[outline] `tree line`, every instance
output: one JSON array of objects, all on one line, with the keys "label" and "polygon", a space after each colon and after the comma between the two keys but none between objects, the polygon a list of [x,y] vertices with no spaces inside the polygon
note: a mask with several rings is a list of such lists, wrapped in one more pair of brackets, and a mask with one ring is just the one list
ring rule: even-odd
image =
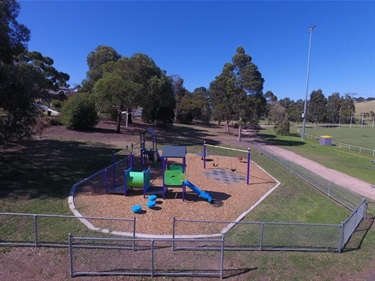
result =
[{"label": "tree line", "polygon": [[[225,63],[221,71],[210,84],[209,88],[199,87],[190,93],[184,86],[184,81],[179,75],[167,75],[167,71],[160,68],[151,57],[142,53],[136,53],[128,57],[120,54],[112,47],[100,45],[87,55],[88,70],[78,93],[74,94],[64,101],[64,94],[59,101],[55,101],[54,105],[60,109],[59,121],[69,129],[84,130],[95,126],[98,122],[100,114],[104,112],[110,114],[116,122],[116,132],[120,132],[120,125],[125,115],[127,122],[131,122],[131,113],[134,109],[141,108],[143,121],[165,126],[174,122],[187,123],[197,120],[207,123],[213,121],[224,124],[228,133],[230,124],[234,122],[238,128],[238,138],[240,141],[242,128],[248,125],[255,126],[263,118],[274,125],[276,133],[289,134],[290,122],[302,122],[303,100],[294,101],[288,98],[280,99],[271,91],[263,92],[264,78],[250,56],[242,46],[238,47],[230,62]],[[16,20],[20,10],[20,4],[14,0],[5,0],[0,2],[0,84],[0,144],[30,138],[35,131],[35,126],[42,117],[35,106],[35,100],[43,96],[50,90],[68,86],[69,75],[54,69],[52,58],[44,57],[41,53],[28,51],[27,44],[30,38],[30,31]],[[355,104],[352,95],[335,93],[325,98],[321,89],[311,92],[307,105],[307,121],[317,123],[354,123]]]}]

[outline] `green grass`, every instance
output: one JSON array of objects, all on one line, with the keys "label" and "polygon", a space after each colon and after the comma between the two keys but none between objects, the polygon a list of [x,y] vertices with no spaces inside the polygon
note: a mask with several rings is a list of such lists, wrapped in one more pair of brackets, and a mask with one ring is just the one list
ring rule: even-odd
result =
[{"label": "green grass", "polygon": [[[60,214],[72,215],[67,203],[67,198],[72,185],[80,180],[110,164],[112,159],[112,147],[96,144],[80,142],[67,142],[55,140],[44,140],[25,143],[22,150],[1,155],[0,184],[0,212],[14,212]],[[345,280],[353,280],[358,272],[362,272],[373,265],[373,255],[375,247],[375,230],[370,226],[363,224],[350,241],[345,253],[341,254],[330,253],[278,252],[230,252],[225,254],[225,261],[234,263],[235,268],[250,269],[247,274],[248,280],[260,280],[266,277],[271,280],[332,280],[338,276]],[[254,152],[252,158],[280,181],[282,185],[247,216],[243,221],[276,221],[322,223],[339,223],[347,217],[349,211],[337,205],[322,194],[290,174],[286,170],[267,158]],[[67,239],[62,233],[69,231],[86,234],[83,228],[68,219],[57,219],[51,223],[47,218],[41,218],[40,223],[46,226],[50,225],[51,229],[42,233],[44,240]],[[217,144],[223,145],[211,131],[212,128],[197,127],[196,134],[194,127],[184,130],[184,136],[173,144],[188,143],[187,137],[196,138],[189,148],[189,152],[199,152],[202,147],[202,139],[208,136]],[[19,226],[32,227],[23,224],[21,220],[13,219],[1,224],[3,231],[12,235]],[[236,242],[246,239],[243,233],[234,229],[232,233],[228,234],[228,238]],[[296,147],[304,147],[308,150],[309,146],[302,143],[297,138],[291,139],[280,139],[281,143],[294,143]],[[178,135],[178,130],[174,129],[173,134]],[[275,233],[275,235],[285,235],[285,233]],[[168,143],[166,138],[161,144]],[[272,138],[277,142],[277,138]]]},{"label": "green grass", "polygon": [[372,156],[361,154],[334,146],[323,146],[313,140],[307,139],[303,142],[300,136],[295,133],[286,136],[276,135],[272,127],[265,127],[260,132],[260,136],[270,142],[281,147],[289,150],[332,169],[342,172],[367,182],[375,184],[374,173],[375,175],[375,165],[370,161],[374,159]]},{"label": "green grass", "polygon": [[367,127],[359,128],[361,127],[353,127],[351,128],[347,126],[343,126],[341,127],[330,128],[314,127],[309,127],[306,129],[306,133],[319,137],[319,136],[326,135],[332,136],[334,141],[357,146],[373,150],[375,150],[375,128]]}]

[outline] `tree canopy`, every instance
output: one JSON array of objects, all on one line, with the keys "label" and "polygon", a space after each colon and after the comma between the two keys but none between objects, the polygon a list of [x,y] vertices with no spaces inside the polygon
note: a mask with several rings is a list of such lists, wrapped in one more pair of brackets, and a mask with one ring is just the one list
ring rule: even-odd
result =
[{"label": "tree canopy", "polygon": [[38,113],[34,105],[35,99],[41,97],[50,89],[55,89],[59,86],[67,86],[66,82],[69,80],[69,75],[58,71],[52,66],[54,62],[50,57],[44,57],[40,52],[29,52],[27,49],[27,43],[30,37],[30,31],[23,25],[17,22],[16,18],[19,16],[20,6],[15,0],[0,1],[0,106],[2,112],[0,115],[0,144],[25,139],[31,137],[33,133],[33,125],[35,124]]},{"label": "tree canopy", "polygon": [[[122,119],[122,113],[126,111],[130,113],[133,108],[139,107],[143,107],[142,116],[143,120],[149,122],[155,122],[162,124],[172,122],[174,114],[175,101],[173,96],[172,85],[165,72],[161,70],[149,56],[141,53],[137,53],[129,57],[122,57],[117,60],[110,60],[100,66],[101,77],[95,82],[93,88],[99,108],[105,111],[114,112],[116,117],[116,131],[120,133],[120,123]],[[90,67],[88,74],[92,73]]]},{"label": "tree canopy", "polygon": [[219,122],[225,121],[227,125],[227,131],[230,131],[228,126],[231,121],[239,121],[239,140],[241,136],[241,126],[245,124],[252,124],[257,123],[262,114],[265,110],[266,101],[262,93],[264,80],[256,65],[252,61],[251,56],[247,55],[243,47],[238,47],[235,54],[232,58],[232,63],[225,63],[221,74],[217,76],[213,82],[211,82],[209,91],[210,99],[213,110],[212,114],[213,118]]}]

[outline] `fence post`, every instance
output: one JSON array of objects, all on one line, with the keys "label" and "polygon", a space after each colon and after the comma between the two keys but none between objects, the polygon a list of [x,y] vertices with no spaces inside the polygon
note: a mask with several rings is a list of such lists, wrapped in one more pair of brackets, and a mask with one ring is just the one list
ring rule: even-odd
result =
[{"label": "fence post", "polygon": [[116,184],[116,158],[115,151],[111,152],[113,153],[113,188]]},{"label": "fence post", "polygon": [[340,234],[339,241],[339,245],[338,252],[341,253],[343,248],[344,232],[344,223],[342,222],[340,226],[341,229]]},{"label": "fence post", "polygon": [[261,225],[260,234],[260,241],[259,250],[262,251],[263,243],[263,234],[264,228],[264,224],[262,221]]},{"label": "fence post", "polygon": [[252,149],[248,148],[247,157],[247,183],[249,186],[250,182],[250,169],[251,165],[250,167],[251,163],[251,150]]},{"label": "fence post", "polygon": [[173,217],[172,226],[172,251],[175,251],[175,242],[174,244],[175,238],[175,223],[176,219],[177,218]]},{"label": "fence post", "polygon": [[332,182],[328,181],[328,197],[332,197],[330,195],[331,187],[331,183]]},{"label": "fence post", "polygon": [[109,170],[105,169],[104,174],[105,187],[106,193],[107,194],[109,193],[108,178],[108,171]]},{"label": "fence post", "polygon": [[151,269],[150,267],[151,271],[151,278],[155,277],[154,276],[154,239],[151,239]]},{"label": "fence post", "polygon": [[224,243],[225,245],[224,239],[224,235],[222,235],[221,245],[221,249],[220,264],[220,279],[224,278],[223,277],[223,273],[224,261]]},{"label": "fence post", "polygon": [[34,216],[34,235],[35,247],[38,247],[39,242],[38,239],[38,223],[37,218],[38,220],[36,213]]},{"label": "fence post", "polygon": [[72,279],[73,275],[73,257],[72,242],[72,238],[71,233],[68,233],[68,238],[69,254],[69,262],[70,276]]},{"label": "fence post", "polygon": [[136,232],[136,217],[134,217],[133,220],[133,251],[135,250],[135,246],[136,242],[135,244]]},{"label": "fence post", "polygon": [[207,152],[206,141],[204,141],[203,148],[203,168],[206,169],[206,154]]}]

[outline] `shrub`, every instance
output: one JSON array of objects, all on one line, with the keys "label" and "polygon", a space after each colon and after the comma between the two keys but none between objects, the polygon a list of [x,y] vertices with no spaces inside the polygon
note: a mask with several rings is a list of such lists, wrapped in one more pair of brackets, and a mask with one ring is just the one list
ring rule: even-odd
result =
[{"label": "shrub", "polygon": [[51,101],[53,108],[60,110],[62,108],[63,102],[64,101],[58,100],[52,100],[52,103]]},{"label": "shrub", "polygon": [[78,93],[71,96],[63,105],[59,117],[59,121],[69,129],[76,130],[86,130],[91,128],[95,126],[99,121],[98,114],[96,109],[94,100],[90,98],[88,94],[84,93]]}]

